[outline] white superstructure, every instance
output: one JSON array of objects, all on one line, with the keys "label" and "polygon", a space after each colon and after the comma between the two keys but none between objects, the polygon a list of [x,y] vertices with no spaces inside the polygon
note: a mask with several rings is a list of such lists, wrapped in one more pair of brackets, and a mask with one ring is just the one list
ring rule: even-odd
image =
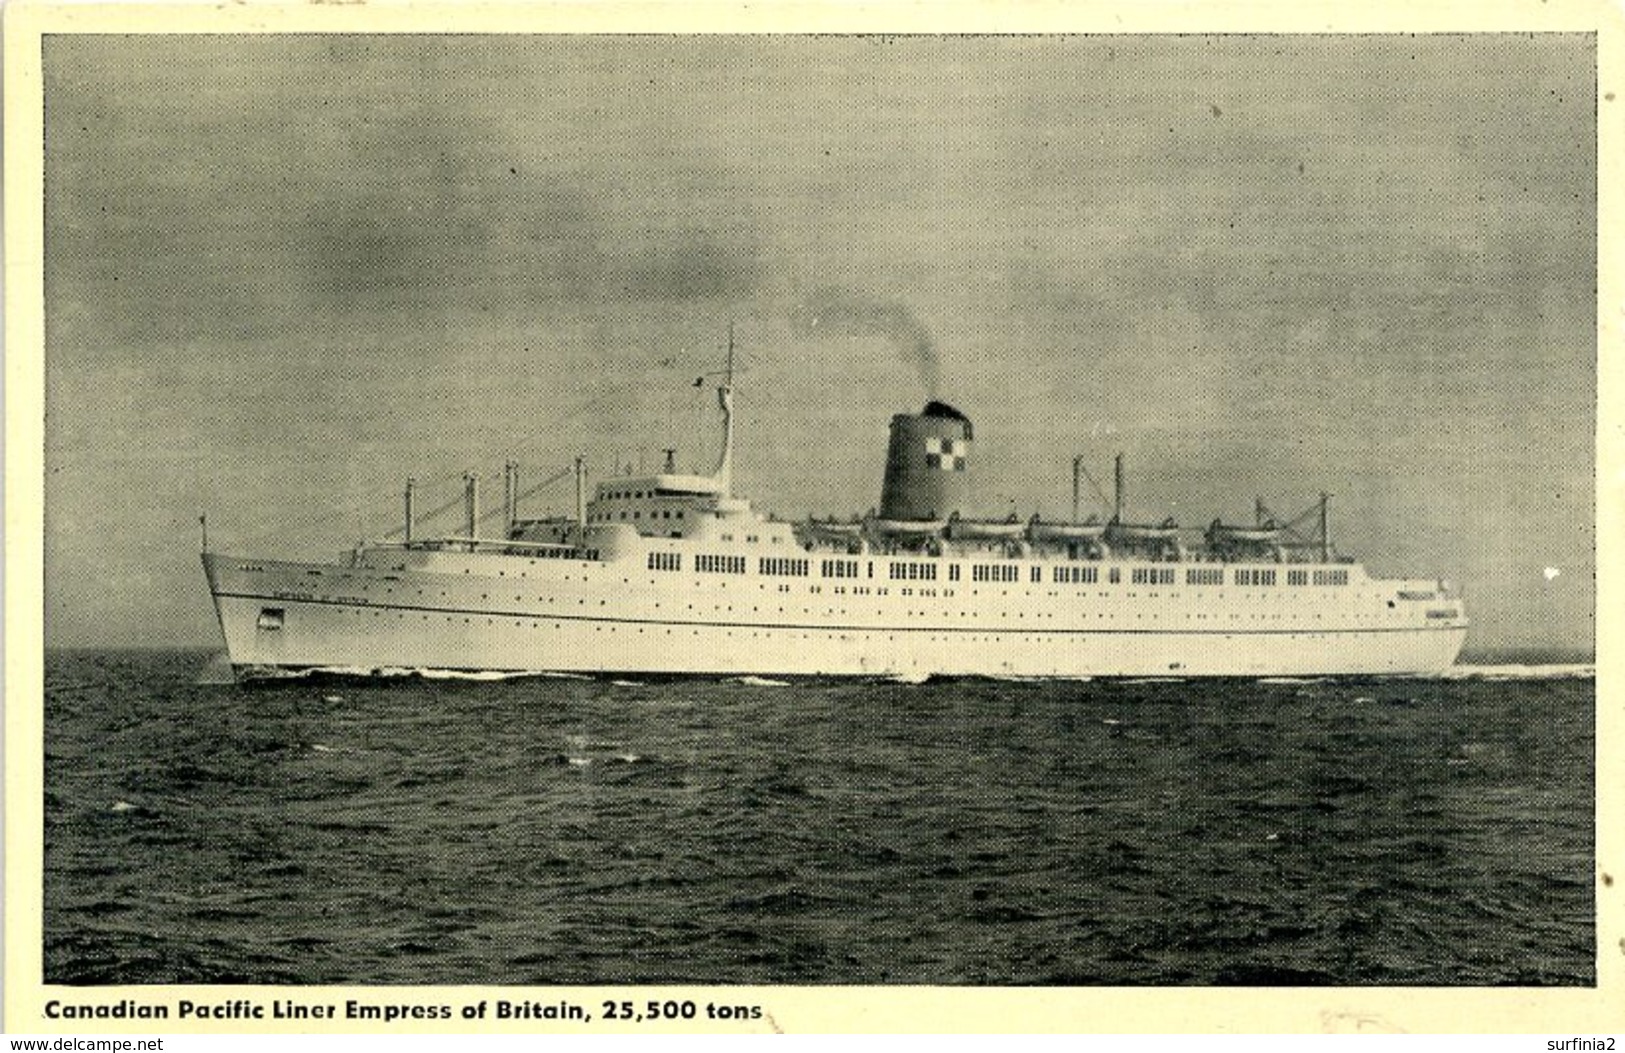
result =
[{"label": "white superstructure", "polygon": [[972,425],[953,408],[933,401],[922,414],[894,417],[881,509],[863,520],[787,523],[760,515],[730,490],[733,443],[731,383],[720,388],[725,434],[719,464],[711,475],[665,472],[600,481],[588,502],[578,461],[576,517],[517,521],[510,479],[507,528],[499,538],[476,537],[477,499],[470,489],[467,530],[459,536],[414,540],[409,490],[406,541],[362,546],[342,562],[282,562],[205,552],[204,563],[232,665],[241,673],[318,668],[366,672],[417,669],[790,675],[1247,676],[1420,673],[1449,667],[1461,648],[1467,623],[1459,596],[1441,581],[1377,579],[1331,552],[1322,501],[1319,538],[1304,539],[1264,520],[1247,527],[1210,526],[1197,543],[1172,524],[974,520],[963,515]]}]

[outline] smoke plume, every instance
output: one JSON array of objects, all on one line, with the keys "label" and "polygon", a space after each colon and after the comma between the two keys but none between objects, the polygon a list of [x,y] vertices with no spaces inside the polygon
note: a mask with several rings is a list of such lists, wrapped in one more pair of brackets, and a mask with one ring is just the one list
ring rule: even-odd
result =
[{"label": "smoke plume", "polygon": [[807,337],[860,336],[881,336],[892,344],[902,359],[917,371],[931,399],[937,397],[941,384],[941,367],[931,335],[908,307],[900,303],[877,300],[850,289],[832,286],[817,290],[796,308],[792,320],[797,335]]}]

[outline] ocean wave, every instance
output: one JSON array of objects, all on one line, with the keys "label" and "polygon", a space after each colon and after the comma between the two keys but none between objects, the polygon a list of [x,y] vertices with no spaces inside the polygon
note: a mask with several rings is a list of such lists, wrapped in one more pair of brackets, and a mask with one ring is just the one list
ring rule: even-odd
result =
[{"label": "ocean wave", "polygon": [[422,668],[388,669],[375,671],[372,675],[393,676],[415,676],[423,679],[486,682],[491,682],[527,678],[563,679],[588,681],[596,679],[589,675],[570,672],[542,670],[469,670]]},{"label": "ocean wave", "polygon": [[1570,664],[1529,665],[1508,664],[1500,665],[1457,665],[1436,673],[1416,674],[1415,679],[1472,680],[1501,681],[1567,679],[1595,679],[1595,663],[1574,663]]},{"label": "ocean wave", "polygon": [[[243,672],[244,679],[256,681],[299,680],[315,678],[338,677],[360,679],[416,679],[438,681],[494,682],[525,678],[547,678],[591,681],[597,678],[590,675],[565,671],[456,669],[431,667],[377,667],[330,665],[294,669],[270,666],[246,668]],[[196,682],[203,684],[218,682],[201,678]]]},{"label": "ocean wave", "polygon": [[541,671],[454,670],[440,669],[415,669],[408,672],[430,680],[459,680],[485,682],[490,681],[499,681],[527,677],[552,677],[582,679],[592,678],[575,674],[553,673]]},{"label": "ocean wave", "polygon": [[[54,984],[343,984],[359,976],[379,984],[692,983],[1199,985],[1241,966],[1322,970],[1339,984],[1595,987],[1594,867],[1595,765],[1592,679],[1509,682],[1333,676],[1313,690],[1257,686],[1258,674],[1131,691],[1116,684],[1027,686],[952,675],[908,691],[879,672],[864,680],[776,675],[793,689],[739,688],[722,672],[684,678],[609,672],[586,684],[540,680],[506,684],[295,680],[261,696],[192,684],[204,652],[53,652],[46,653],[42,976]],[[603,910],[563,912],[543,952],[508,935],[536,930],[536,906],[584,896]],[[1495,655],[1452,673],[1505,675],[1580,657]],[[1168,773],[1196,770],[1218,793],[1185,809]],[[1077,891],[1063,877],[1092,872],[1089,939],[1076,939]],[[405,846],[419,880],[379,880]],[[929,888],[935,910],[886,890]],[[1288,982],[1292,977],[1234,972],[1232,982]],[[1381,838],[1331,837],[1365,821]],[[400,954],[406,940],[435,945],[432,954]],[[989,803],[986,772],[997,771],[1001,801]],[[1173,897],[1189,908],[1176,918],[1157,908]],[[643,688],[613,688],[611,676],[649,681]]]},{"label": "ocean wave", "polygon": [[786,687],[791,686],[790,682],[750,675],[732,678],[731,682],[752,686],[769,687]]},{"label": "ocean wave", "polygon": [[218,652],[210,656],[205,665],[196,674],[193,682],[199,685],[225,685],[234,683],[236,679],[227,652]]}]

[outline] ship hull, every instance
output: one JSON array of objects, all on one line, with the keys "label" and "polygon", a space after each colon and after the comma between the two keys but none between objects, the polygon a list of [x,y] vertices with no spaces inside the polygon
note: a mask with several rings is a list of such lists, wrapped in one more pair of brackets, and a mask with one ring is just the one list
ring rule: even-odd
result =
[{"label": "ship hull", "polygon": [[836,596],[829,585],[654,575],[627,565],[443,553],[390,566],[276,563],[210,555],[204,558],[230,660],[240,674],[317,669],[370,673],[405,670],[814,676],[1224,677],[1417,674],[1443,670],[1456,660],[1467,628],[1456,605],[1447,619],[1395,604],[1393,581],[1353,590],[1234,590],[1101,588],[1068,590],[1043,583],[996,587],[850,587]]}]

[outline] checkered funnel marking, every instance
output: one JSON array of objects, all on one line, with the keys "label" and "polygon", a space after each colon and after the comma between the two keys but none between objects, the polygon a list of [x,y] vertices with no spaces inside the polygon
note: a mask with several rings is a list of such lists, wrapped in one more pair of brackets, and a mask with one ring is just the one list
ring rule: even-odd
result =
[{"label": "checkered funnel marking", "polygon": [[899,414],[892,418],[886,456],[880,511],[880,518],[907,522],[939,520],[964,511],[970,504],[968,463],[971,444],[970,422],[951,407],[932,402],[921,415]]},{"label": "checkered funnel marking", "polygon": [[927,467],[946,471],[964,471],[968,452],[968,441],[931,437],[924,440]]}]

